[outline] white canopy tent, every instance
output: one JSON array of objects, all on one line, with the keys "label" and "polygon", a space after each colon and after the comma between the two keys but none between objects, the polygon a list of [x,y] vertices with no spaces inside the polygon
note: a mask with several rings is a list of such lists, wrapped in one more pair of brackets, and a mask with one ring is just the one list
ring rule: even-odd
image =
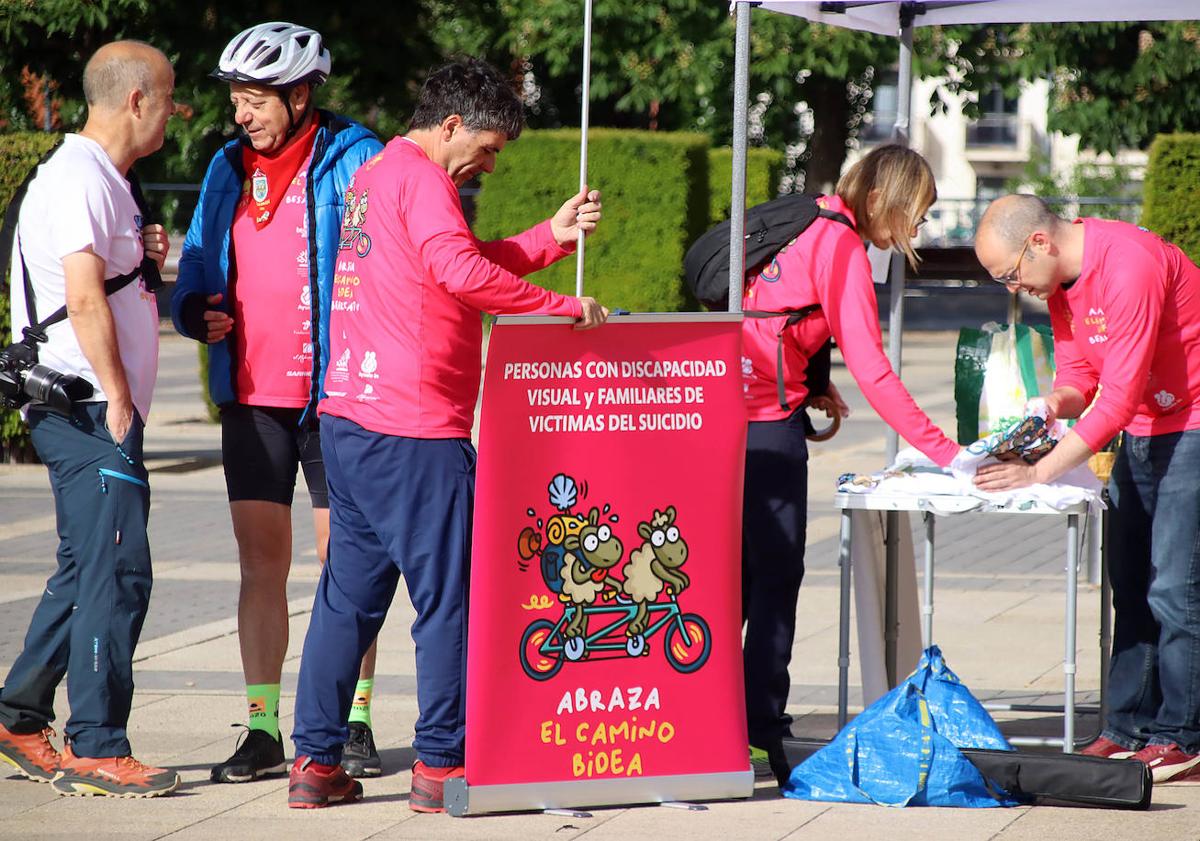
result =
[{"label": "white canopy tent", "polygon": [[[955,24],[1180,20],[1200,19],[1200,0],[986,0],[848,0],[844,2],[816,2],[812,0],[734,0],[729,4],[736,18],[733,149],[729,297],[731,310],[741,308],[744,273],[745,180],[746,169],[750,16],[751,7],[798,16],[815,22],[899,37],[898,110],[893,140],[908,144],[911,105],[913,27]],[[886,513],[884,657],[888,686],[895,686],[897,679],[899,533],[908,528],[906,517],[902,528],[898,512]],[[892,254],[890,275],[889,358],[898,375],[901,369],[905,264],[902,255]],[[844,725],[847,702],[845,673],[849,660],[848,626],[842,626],[839,644],[839,670],[843,673],[839,691],[839,726]],[[898,433],[889,429],[886,457],[892,463],[898,448]],[[846,575],[841,582],[842,615],[848,615],[850,592]]]},{"label": "white canopy tent", "polygon": [[[907,143],[911,108],[912,34],[913,27],[958,24],[1200,19],[1200,0],[987,0],[929,0],[920,3],[909,0],[848,0],[844,2],[822,2],[811,0],[764,0],[760,3],[735,0],[730,4],[736,16],[736,29],[731,246],[730,253],[730,308],[740,308],[744,269],[745,164],[747,143],[747,123],[750,11],[752,7],[802,17],[815,22],[899,37],[899,104],[894,137],[897,142]],[[902,257],[897,254],[892,255],[889,331],[889,357],[895,370],[900,374],[902,338],[905,265]],[[898,439],[894,431],[889,433],[887,456],[888,463],[895,457]]]}]

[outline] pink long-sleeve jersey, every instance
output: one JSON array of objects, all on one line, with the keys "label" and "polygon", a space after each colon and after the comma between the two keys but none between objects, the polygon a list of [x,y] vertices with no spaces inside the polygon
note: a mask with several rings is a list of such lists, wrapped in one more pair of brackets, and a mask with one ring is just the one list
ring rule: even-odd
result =
[{"label": "pink long-sleeve jersey", "polygon": [[[777,254],[774,260],[747,283],[742,308],[763,311],[793,310],[817,303],[822,309],[785,330],[783,353],[785,391],[789,407],[799,407],[808,393],[803,380],[809,359],[832,334],[848,368],[870,404],[885,422],[940,466],[948,465],[960,449],[922,411],[892,369],[884,353],[870,268],[861,240],[852,229],[836,221],[819,218],[795,240]],[[778,421],[790,413],[779,404],[777,380],[778,333],[784,328],[785,316],[774,318],[746,318],[743,329],[743,370],[749,421]],[[851,209],[836,195],[821,198],[821,205],[854,219]]]},{"label": "pink long-sleeve jersey", "polygon": [[1084,250],[1081,276],[1067,288],[1061,288],[1048,299],[1055,341],[1056,387],[1075,387],[1090,403],[1100,386],[1100,395],[1074,429],[1095,452],[1123,428],[1140,437],[1200,428],[1200,270],[1179,248],[1144,229],[1128,223],[1088,218],[1075,221],[1084,226]]},{"label": "pink long-sleeve jersey", "polygon": [[330,313],[330,358],[319,411],[348,419],[374,432],[417,438],[469,438],[480,381],[482,328],[480,311],[502,314],[536,313],[577,317],[582,313],[578,300],[546,290],[520,279],[570,253],[555,242],[548,221],[510,239],[481,243],[466,226],[456,188],[445,170],[431,161],[415,142],[397,137],[357,171],[348,190]]}]

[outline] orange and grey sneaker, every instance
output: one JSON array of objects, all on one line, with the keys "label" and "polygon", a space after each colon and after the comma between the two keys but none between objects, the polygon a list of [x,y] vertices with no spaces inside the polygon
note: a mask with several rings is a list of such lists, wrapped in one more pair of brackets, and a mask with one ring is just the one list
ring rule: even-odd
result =
[{"label": "orange and grey sneaker", "polygon": [[327,765],[315,762],[310,756],[297,756],[291,768],[289,781],[288,808],[321,808],[334,803],[352,803],[361,798],[363,791],[361,783],[349,777],[341,765]]},{"label": "orange and grey sneaker", "polygon": [[444,801],[444,784],[447,779],[464,776],[464,766],[440,767],[432,767],[419,760],[413,765],[409,807],[414,811],[426,813],[440,813],[446,811]]},{"label": "orange and grey sneaker", "polygon": [[50,782],[59,770],[62,757],[49,740],[50,736],[55,735],[53,729],[47,727],[35,733],[29,734],[17,734],[0,724],[0,763],[10,766],[18,773],[32,780],[43,782]]},{"label": "orange and grey sneaker", "polygon": [[50,783],[57,793],[68,796],[85,796],[98,795],[125,798],[144,798],[165,795],[175,790],[181,781],[175,771],[149,766],[129,756],[94,758],[76,756],[68,743],[64,749],[58,776]]}]

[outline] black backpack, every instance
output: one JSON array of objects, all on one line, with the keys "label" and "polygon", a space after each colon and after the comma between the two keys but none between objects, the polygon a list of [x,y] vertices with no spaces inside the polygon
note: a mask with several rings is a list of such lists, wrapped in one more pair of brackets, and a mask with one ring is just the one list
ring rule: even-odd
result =
[{"label": "black backpack", "polygon": [[[748,277],[755,274],[785,246],[804,231],[818,218],[832,219],[854,229],[854,225],[845,215],[819,207],[816,196],[795,194],[781,197],[747,209],[745,229],[745,266]],[[698,301],[710,310],[728,311],[730,221],[724,221],[706,232],[687,250],[684,263],[686,284]],[[815,304],[800,309],[769,312],[752,310],[743,312],[746,317],[761,318],[789,316],[778,332],[777,359],[777,387],[780,406],[789,410],[783,379],[783,334],[787,329],[821,308]],[[827,342],[810,359],[805,378],[810,398],[823,395],[829,384],[831,342]]]}]

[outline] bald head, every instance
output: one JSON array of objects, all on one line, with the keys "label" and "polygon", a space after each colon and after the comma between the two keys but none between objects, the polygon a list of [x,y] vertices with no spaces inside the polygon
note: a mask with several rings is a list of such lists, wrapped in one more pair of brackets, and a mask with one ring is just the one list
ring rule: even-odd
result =
[{"label": "bald head", "polygon": [[116,111],[123,106],[130,92],[138,89],[145,94],[155,93],[157,88],[170,83],[171,65],[163,53],[146,43],[132,39],[110,43],[99,48],[84,67],[83,86],[86,100],[90,110]]},{"label": "bald head", "polygon": [[1053,232],[1061,220],[1042,199],[1032,195],[1014,194],[997,199],[988,207],[980,221],[977,230],[977,239],[993,238],[1006,248],[1013,250],[1021,248],[1024,242],[1036,231]]}]

